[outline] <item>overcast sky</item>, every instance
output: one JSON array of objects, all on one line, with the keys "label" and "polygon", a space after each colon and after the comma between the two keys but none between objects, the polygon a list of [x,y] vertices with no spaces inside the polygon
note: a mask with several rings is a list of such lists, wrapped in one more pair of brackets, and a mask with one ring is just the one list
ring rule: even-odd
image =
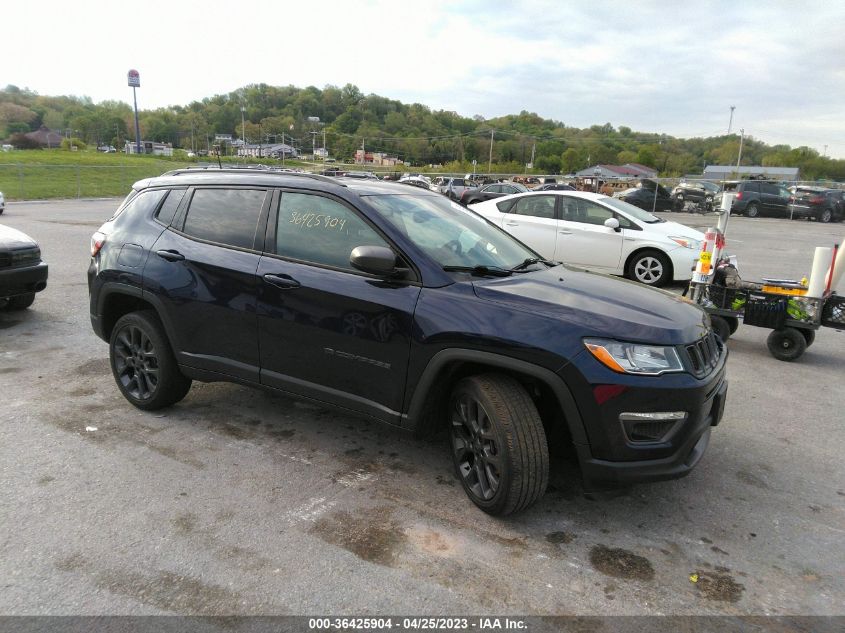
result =
[{"label": "overcast sky", "polygon": [[46,0],[4,3],[0,81],[48,95],[70,94],[90,96],[95,102],[110,99],[132,103],[125,76],[130,67],[140,70],[139,107],[143,109],[186,104],[253,83],[299,87],[356,84],[362,92],[488,118],[527,110],[578,128],[604,123],[685,137],[726,133],[732,104],[736,107],[732,127],[772,144],[808,145],[832,157],[845,158],[845,3],[839,0],[695,2],[660,1],[582,2],[522,0],[515,2],[441,0],[333,1],[158,1]]}]

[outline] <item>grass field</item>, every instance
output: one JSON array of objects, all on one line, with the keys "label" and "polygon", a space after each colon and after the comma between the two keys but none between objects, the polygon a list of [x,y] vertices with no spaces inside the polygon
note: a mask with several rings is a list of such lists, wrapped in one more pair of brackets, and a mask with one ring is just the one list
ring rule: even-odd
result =
[{"label": "grass field", "polygon": [[[105,154],[92,151],[72,152],[57,150],[34,150],[30,151],[17,151],[0,154],[0,189],[8,201],[37,200],[56,198],[104,197],[125,196],[133,183],[141,179],[160,175],[166,171],[190,165],[202,164],[183,157],[132,156],[119,153]],[[223,163],[243,162],[233,158],[222,158]]]}]

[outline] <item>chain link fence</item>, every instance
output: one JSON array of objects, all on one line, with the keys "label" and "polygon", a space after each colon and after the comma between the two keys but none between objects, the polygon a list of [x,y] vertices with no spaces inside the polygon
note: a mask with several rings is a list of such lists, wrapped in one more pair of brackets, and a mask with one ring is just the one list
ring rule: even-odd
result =
[{"label": "chain link fence", "polygon": [[116,165],[41,165],[22,163],[0,163],[0,188],[7,201],[36,200],[59,198],[80,198],[117,197],[126,195],[134,182],[146,178],[157,176],[167,171],[180,168],[188,165],[171,161],[146,161],[142,164],[129,162]]}]

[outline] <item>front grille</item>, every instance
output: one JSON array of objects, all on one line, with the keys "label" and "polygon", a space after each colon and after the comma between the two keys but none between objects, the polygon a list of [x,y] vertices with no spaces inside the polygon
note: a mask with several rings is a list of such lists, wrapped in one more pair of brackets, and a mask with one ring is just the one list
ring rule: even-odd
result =
[{"label": "front grille", "polygon": [[711,370],[717,366],[723,350],[723,343],[711,330],[703,337],[696,342],[684,347],[692,371],[695,376],[700,377],[707,375]]},{"label": "front grille", "polygon": [[16,267],[20,267],[38,263],[41,259],[41,253],[39,247],[31,247],[29,248],[21,249],[8,252],[0,253],[0,268]]}]

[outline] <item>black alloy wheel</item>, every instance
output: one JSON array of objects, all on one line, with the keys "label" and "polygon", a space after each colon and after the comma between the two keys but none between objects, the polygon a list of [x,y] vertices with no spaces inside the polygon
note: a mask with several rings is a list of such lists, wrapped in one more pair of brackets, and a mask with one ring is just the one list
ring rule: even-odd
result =
[{"label": "black alloy wheel", "polygon": [[180,372],[161,322],[152,310],[126,314],[116,322],[110,338],[110,359],[113,376],[122,394],[132,405],[145,410],[154,410],[169,406],[184,398],[190,388],[191,380]]},{"label": "black alloy wheel", "polygon": [[455,387],[450,399],[449,418],[452,459],[463,488],[472,501],[482,510],[493,515],[507,515],[527,508],[543,495],[548,481],[549,460],[545,432],[535,404],[523,386],[507,375],[488,374],[466,378]]}]

